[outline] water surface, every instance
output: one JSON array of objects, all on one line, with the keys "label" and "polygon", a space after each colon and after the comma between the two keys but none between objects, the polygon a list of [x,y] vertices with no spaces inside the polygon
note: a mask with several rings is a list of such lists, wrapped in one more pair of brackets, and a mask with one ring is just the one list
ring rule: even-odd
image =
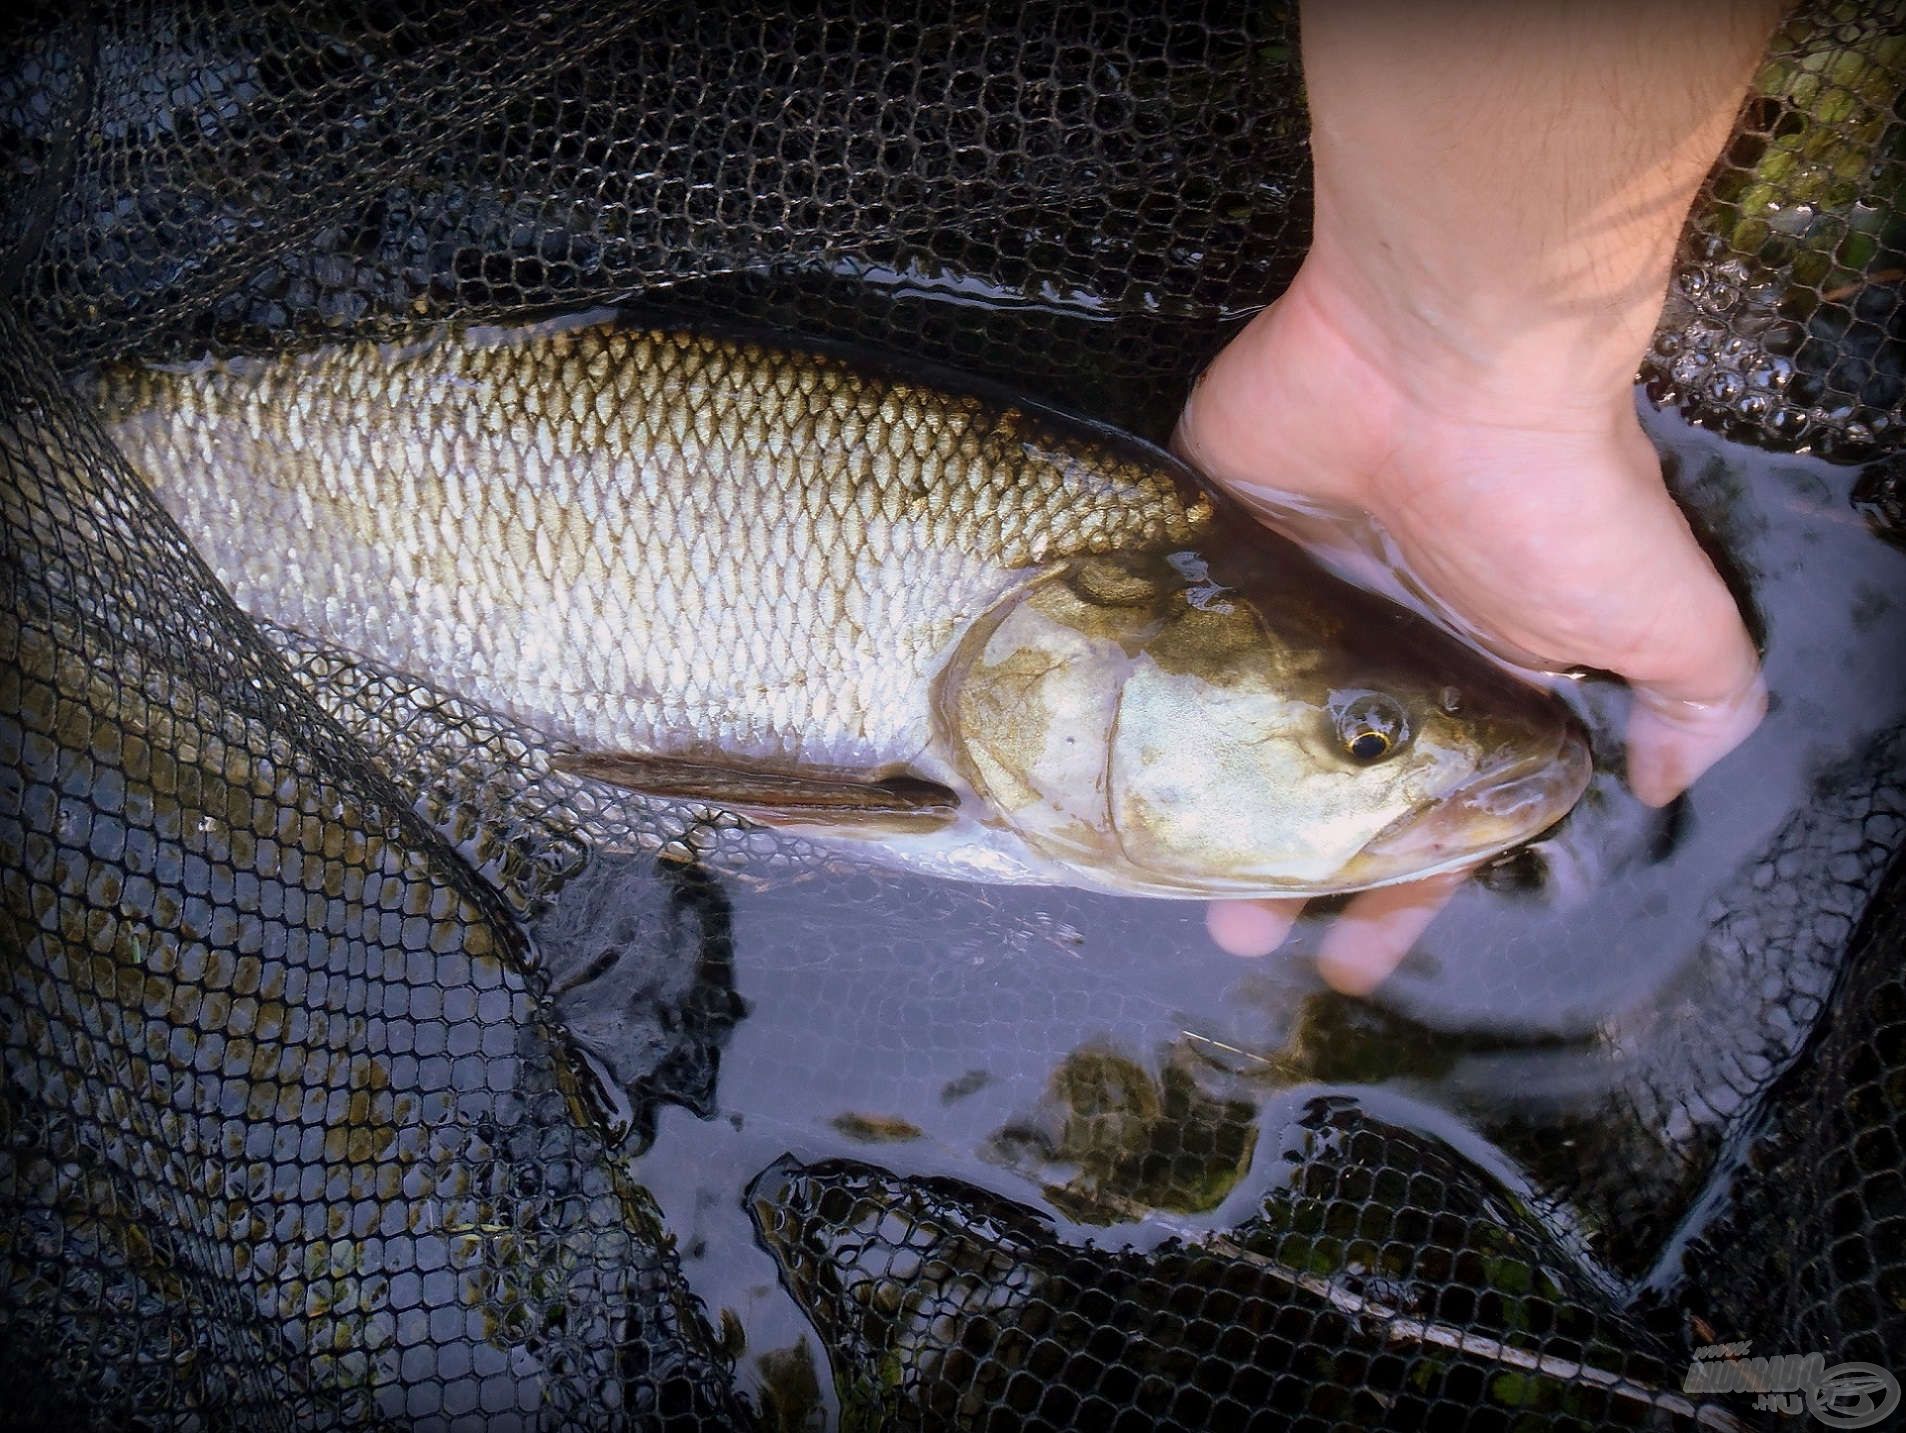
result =
[{"label": "water surface", "polygon": [[[1599,768],[1588,798],[1560,830],[1466,886],[1395,975],[1365,1003],[1329,993],[1310,964],[1330,908],[1315,908],[1276,956],[1243,962],[1212,947],[1199,904],[811,871],[793,880],[708,878],[674,927],[677,996],[694,987],[693,1018],[631,1033],[614,1015],[654,977],[617,970],[613,924],[655,888],[648,858],[601,858],[537,926],[577,1036],[612,1068],[634,1063],[627,1041],[670,1049],[677,1102],[655,1107],[652,1143],[630,1159],[679,1240],[689,1281],[717,1317],[731,1312],[743,1336],[742,1385],[759,1385],[762,1354],[816,1341],[744,1211],[741,1191],[776,1158],[854,1157],[905,1175],[948,1175],[1049,1212],[1071,1237],[1142,1248],[1236,1225],[1288,1171],[1286,1135],[1318,1092],[1348,1091],[1389,1120],[1434,1136],[1545,1209],[1556,1234],[1617,1292],[1647,1265],[1661,1229],[1616,1229],[1588,1164],[1632,1145],[1633,1131],[1609,1129],[1610,1089],[1676,1038],[1672,1020],[1649,1020],[1681,1001],[1724,1012],[1687,1038],[1798,1045],[1804,1022],[1771,1009],[1784,997],[1755,959],[1786,959],[1715,931],[1772,882],[1803,880],[1789,856],[1770,878],[1754,870],[1837,771],[1871,757],[1906,714],[1906,670],[1891,656],[1906,582],[1906,554],[1874,537],[1851,504],[1856,471],[1724,442],[1642,404],[1672,484],[1744,589],[1764,645],[1773,706],[1762,729],[1665,813],[1640,806],[1619,781],[1625,696],[1613,683],[1586,681],[1572,695],[1594,732]],[[1687,1091],[1668,1091],[1656,1116],[1686,1133]],[[1104,393],[1043,394],[1104,412]],[[1677,1078],[1707,1079],[1700,1051]]]}]

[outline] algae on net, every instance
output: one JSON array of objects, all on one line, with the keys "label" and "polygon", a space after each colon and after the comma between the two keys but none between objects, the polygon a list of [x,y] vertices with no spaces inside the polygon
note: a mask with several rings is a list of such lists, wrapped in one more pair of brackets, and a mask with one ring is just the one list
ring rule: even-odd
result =
[{"label": "algae on net", "polygon": [[1141,1062],[1101,1042],[1074,1050],[1053,1072],[1039,1105],[994,1133],[984,1156],[1040,1180],[1040,1192],[1055,1210],[1083,1224],[1120,1224],[1151,1210],[1196,1213],[1215,1209],[1248,1173],[1257,1141],[1257,1102],[1210,1093],[1203,1085],[1213,1075],[1181,1041],[1165,1051],[1156,1076]]},{"label": "algae on net", "polygon": [[1769,57],[1752,83],[1747,133],[1759,136],[1759,153],[1749,166],[1724,168],[1712,187],[1708,222],[1734,252],[1787,268],[1793,285],[1819,298],[1870,278],[1879,270],[1906,262],[1906,128],[1894,111],[1906,78],[1906,36],[1861,22],[1866,7],[1839,0],[1796,15],[1790,23],[1788,48]]},{"label": "algae on net", "polygon": [[1284,1167],[1255,1214],[1233,1228],[1196,1231],[1145,1252],[1071,1243],[1044,1214],[958,1180],[901,1176],[854,1160],[777,1161],[748,1190],[749,1213],[784,1280],[832,1350],[843,1427],[993,1427],[1280,1428],[1308,1418],[1387,1428],[1417,1428],[1462,1408],[1549,1417],[1571,1426],[1740,1426],[1727,1411],[1681,1396],[1670,1351],[1616,1308],[1614,1289],[1591,1278],[1520,1195],[1431,1135],[1389,1122],[1346,1095],[1302,1100],[1278,1142]]}]

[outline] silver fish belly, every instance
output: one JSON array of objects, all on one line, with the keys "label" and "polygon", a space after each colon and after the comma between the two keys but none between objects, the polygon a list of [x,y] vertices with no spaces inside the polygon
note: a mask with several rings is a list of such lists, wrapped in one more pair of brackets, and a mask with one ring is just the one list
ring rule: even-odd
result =
[{"label": "silver fish belly", "polygon": [[1081,553],[1165,549],[1191,539],[1211,507],[1154,453],[1046,415],[888,378],[834,358],[696,336],[584,324],[447,331],[409,348],[361,343],[272,359],[106,371],[98,393],[109,432],[244,610],[462,695],[584,751],[683,754],[776,766],[959,779],[935,741],[931,687],[950,650],[978,617],[1050,565]]},{"label": "silver fish belly", "polygon": [[1058,883],[1157,896],[1302,895],[1367,888],[1475,862],[1546,829],[1579,798],[1592,768],[1584,736],[1565,711],[1419,617],[1335,578],[1236,509],[1222,511],[1183,466],[1145,443],[1029,405],[931,387],[820,353],[576,321],[515,330],[444,330],[410,348],[361,343],[262,361],[106,371],[98,393],[109,431],[245,610],[490,709],[553,740],[568,771],[844,840],[898,865],[970,878]]}]

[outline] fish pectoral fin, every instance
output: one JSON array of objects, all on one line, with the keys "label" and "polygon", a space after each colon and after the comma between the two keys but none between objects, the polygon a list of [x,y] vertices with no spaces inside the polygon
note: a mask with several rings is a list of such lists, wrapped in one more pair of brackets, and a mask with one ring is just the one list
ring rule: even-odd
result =
[{"label": "fish pectoral fin", "polygon": [[562,771],[607,782],[652,797],[697,802],[736,812],[768,826],[836,827],[845,835],[930,831],[953,822],[959,806],[958,794],[941,784],[911,776],[872,778],[845,772],[796,772],[683,758],[624,753],[585,753],[557,756],[551,764]]}]

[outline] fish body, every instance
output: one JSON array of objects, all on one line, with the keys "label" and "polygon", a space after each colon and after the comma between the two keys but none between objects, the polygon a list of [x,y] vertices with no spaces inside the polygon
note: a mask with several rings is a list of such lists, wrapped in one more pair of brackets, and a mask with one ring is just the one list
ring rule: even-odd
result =
[{"label": "fish body", "polygon": [[[1384,698],[1382,662],[1347,683],[1317,665],[1356,663],[1374,622],[1380,652],[1426,638],[1464,687],[1488,692],[1462,731],[1483,765],[1491,715],[1512,710],[1516,745],[1581,769],[1567,723],[1420,620],[1336,582],[1266,535],[1257,554],[1217,561],[1240,520],[1169,456],[1137,440],[1030,405],[942,389],[828,354],[598,322],[442,331],[409,347],[359,343],[262,360],[106,370],[97,394],[109,431],[243,609],[502,712],[575,750],[580,768],[666,795],[691,796],[870,844],[904,864],[971,878],[1053,881],[1162,894],[1315,891],[1403,878],[1392,870],[1346,871],[1362,842],[1308,768],[1343,735],[1326,707]],[[1361,801],[1366,837],[1446,795],[1432,780],[1401,801]],[[1244,594],[1245,568],[1272,571],[1276,593]],[[1331,759],[1341,797],[1367,763]],[[1299,723],[1307,741],[1271,739]]]}]

